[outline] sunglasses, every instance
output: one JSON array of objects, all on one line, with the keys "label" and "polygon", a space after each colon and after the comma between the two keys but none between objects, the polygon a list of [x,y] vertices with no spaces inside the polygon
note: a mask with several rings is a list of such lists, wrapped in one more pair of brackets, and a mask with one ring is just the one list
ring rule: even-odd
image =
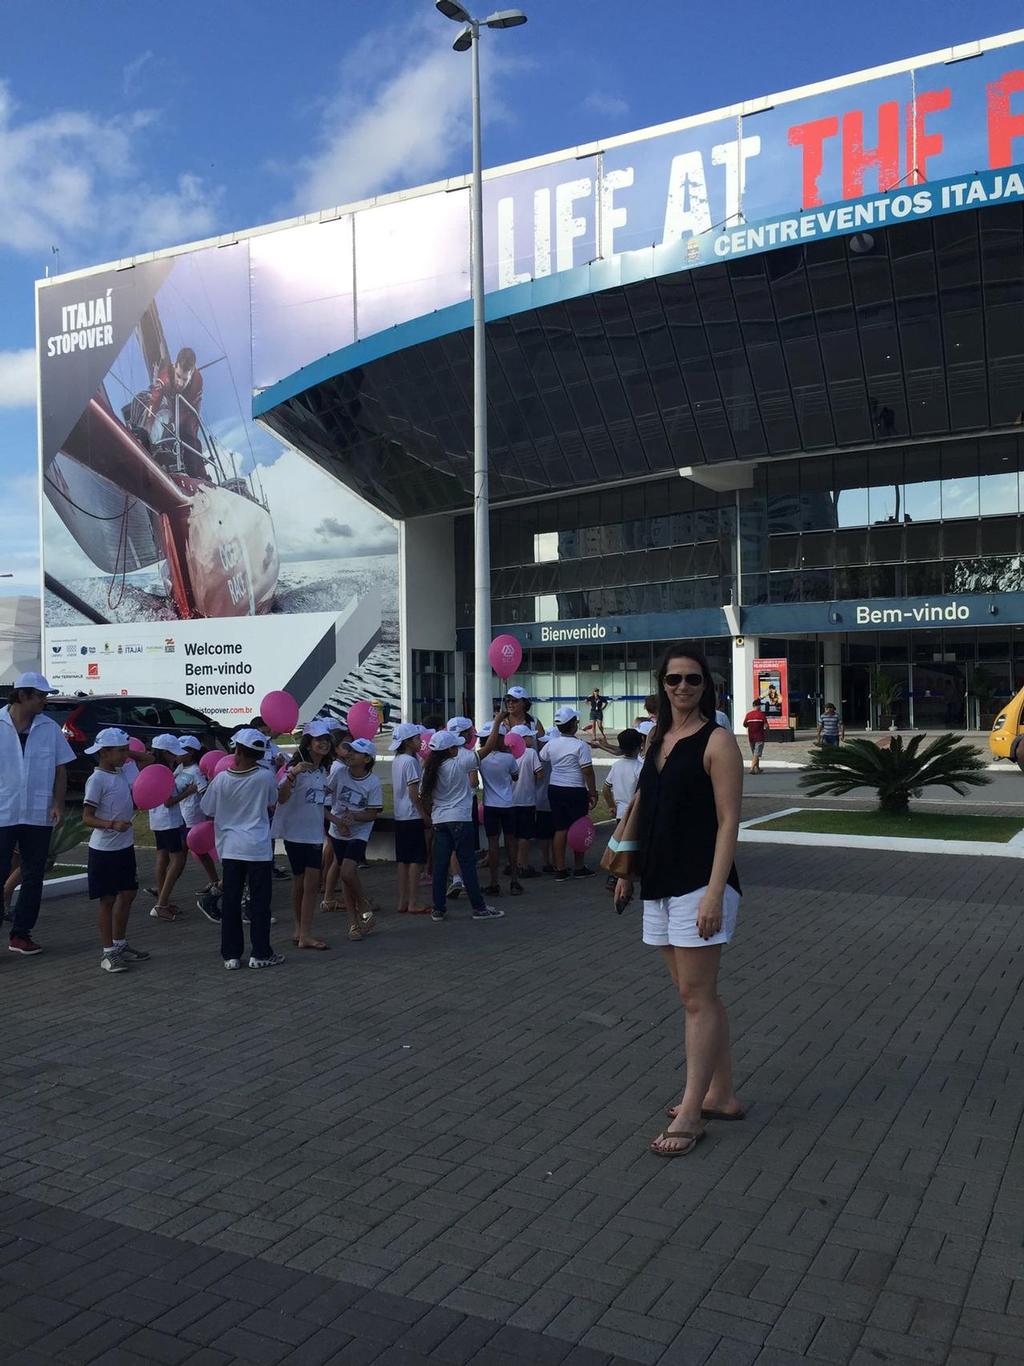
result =
[{"label": "sunglasses", "polygon": [[685,674],[673,673],[669,673],[664,676],[664,682],[667,686],[674,687],[683,682],[692,687],[700,686],[704,681],[704,676],[700,673],[689,673]]}]

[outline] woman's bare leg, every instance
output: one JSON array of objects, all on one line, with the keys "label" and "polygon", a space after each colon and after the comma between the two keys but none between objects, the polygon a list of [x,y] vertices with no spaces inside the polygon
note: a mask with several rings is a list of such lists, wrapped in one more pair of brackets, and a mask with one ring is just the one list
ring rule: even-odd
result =
[{"label": "woman's bare leg", "polygon": [[682,1099],[662,1139],[652,1145],[660,1151],[684,1150],[694,1142],[675,1135],[700,1132],[703,1126],[701,1111],[716,1072],[723,1064],[722,1051],[728,1049],[728,1033],[722,1029],[726,1013],[716,990],[721,951],[720,944],[702,948],[675,948],[675,979],[685,1015],[686,1081]]}]

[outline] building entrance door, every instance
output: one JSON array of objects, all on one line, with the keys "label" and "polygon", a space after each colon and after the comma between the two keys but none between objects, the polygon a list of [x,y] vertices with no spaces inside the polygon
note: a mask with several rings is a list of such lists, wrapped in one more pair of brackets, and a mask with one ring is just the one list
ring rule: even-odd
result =
[{"label": "building entrance door", "polygon": [[915,728],[933,730],[965,729],[966,725],[966,712],[967,676],[965,663],[949,662],[913,663],[912,681],[913,723]]},{"label": "building entrance door", "polygon": [[869,665],[845,665],[842,669],[842,703],[840,711],[845,727],[849,730],[865,730],[870,728],[870,712],[871,682]]}]

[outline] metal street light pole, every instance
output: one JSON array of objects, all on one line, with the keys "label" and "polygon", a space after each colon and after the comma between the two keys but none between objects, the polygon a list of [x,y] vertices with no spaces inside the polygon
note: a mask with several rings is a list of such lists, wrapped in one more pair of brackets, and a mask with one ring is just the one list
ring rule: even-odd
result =
[{"label": "metal street light pole", "polygon": [[491,641],[491,607],[487,409],[484,265],[482,184],[482,153],[479,50],[481,27],[500,28],[516,27],[526,23],[526,15],[517,10],[498,11],[482,21],[474,18],[455,0],[436,0],[436,8],[446,17],[465,25],[452,47],[457,51],[472,50],[472,177],[471,200],[471,291],[473,310],[473,405],[474,453],[473,490],[474,540],[474,708],[477,719],[490,721],[491,675],[488,652]]}]

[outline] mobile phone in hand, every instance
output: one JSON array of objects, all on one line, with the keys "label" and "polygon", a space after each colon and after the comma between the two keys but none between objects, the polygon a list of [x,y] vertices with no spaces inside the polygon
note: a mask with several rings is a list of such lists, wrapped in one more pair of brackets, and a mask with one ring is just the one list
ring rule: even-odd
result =
[{"label": "mobile phone in hand", "polygon": [[630,895],[623,898],[619,898],[615,900],[615,907],[617,914],[621,915],[632,901],[632,896]]}]

